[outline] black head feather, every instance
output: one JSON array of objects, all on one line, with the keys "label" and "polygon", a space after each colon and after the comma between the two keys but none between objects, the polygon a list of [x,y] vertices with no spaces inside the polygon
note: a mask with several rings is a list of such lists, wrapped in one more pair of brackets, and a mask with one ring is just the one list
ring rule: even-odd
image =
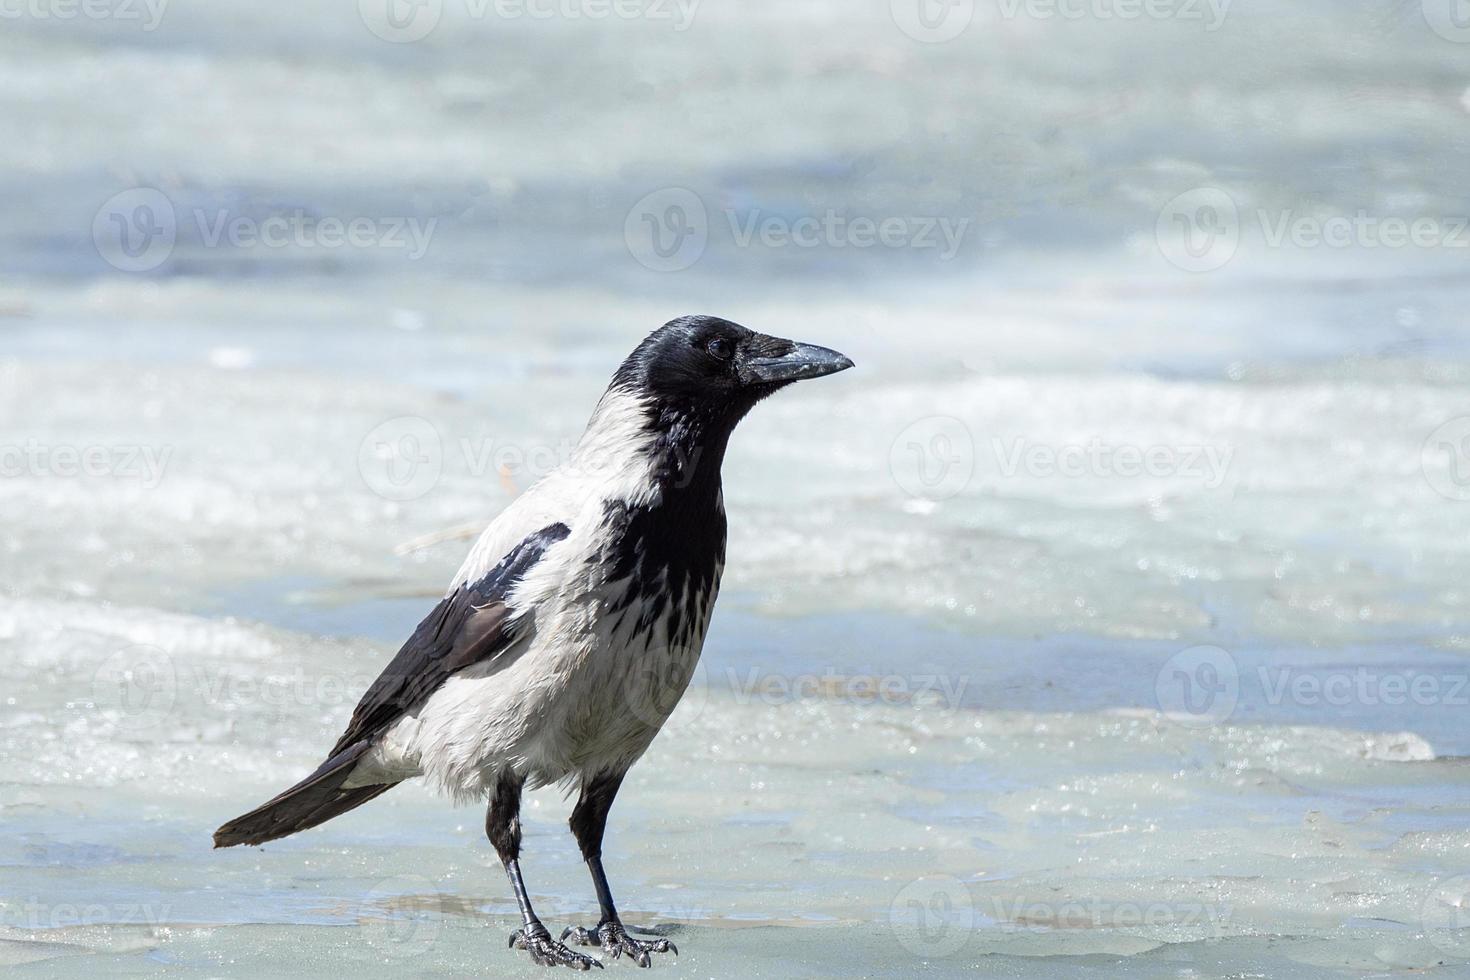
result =
[{"label": "black head feather", "polygon": [[626,392],[643,401],[658,460],[657,478],[667,489],[691,490],[690,496],[712,499],[719,486],[719,471],[731,431],[758,401],[794,381],[850,368],[852,362],[836,351],[761,334],[719,317],[692,315],[672,320],[648,336],[621,364],[609,388]]},{"label": "black head feather", "polygon": [[649,335],[623,362],[611,383],[648,400],[652,411],[681,414],[730,429],[760,400],[794,381],[851,367],[851,362],[835,352],[759,333],[719,317],[692,314],[671,321]]}]

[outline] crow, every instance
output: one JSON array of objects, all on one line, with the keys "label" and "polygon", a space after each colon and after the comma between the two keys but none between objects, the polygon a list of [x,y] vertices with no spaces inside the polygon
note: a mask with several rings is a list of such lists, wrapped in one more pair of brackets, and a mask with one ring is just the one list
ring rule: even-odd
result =
[{"label": "crow", "polygon": [[[340,738],[314,773],[262,806],[220,827],[214,846],[255,845],[299,832],[360,806],[408,778],[423,776],[456,802],[487,801],[486,833],[508,875],[524,924],[509,940],[539,964],[586,970],[603,964],[564,945],[599,946],[607,959],[626,955],[648,967],[651,953],[678,952],[669,941],[631,938],[619,918],[602,866],[601,847],[609,809],[629,768],[644,753],[686,688],[700,654],[723,571],[726,529],[720,470],[732,430],[757,402],[790,383],[846,370],[853,362],[834,350],[760,334],[715,316],[685,316],[654,331],[620,364],[570,458],[510,504],[479,537],[446,593],[364,695]],[[532,909],[519,866],[521,791],[553,784],[580,793],[569,823],[592,877],[601,915],[595,928],[567,928],[557,942]]]}]

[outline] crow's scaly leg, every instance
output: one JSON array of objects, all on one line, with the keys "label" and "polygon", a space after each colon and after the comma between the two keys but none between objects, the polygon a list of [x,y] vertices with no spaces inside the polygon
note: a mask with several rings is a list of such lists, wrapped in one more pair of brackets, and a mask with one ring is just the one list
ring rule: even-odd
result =
[{"label": "crow's scaly leg", "polygon": [[535,914],[526,891],[519,864],[521,830],[519,811],[523,780],[508,771],[499,778],[487,812],[486,832],[505,868],[525,924],[510,937],[510,947],[527,950],[535,963],[547,966],[563,965],[583,971],[602,964],[553,940],[548,931]]},{"label": "crow's scaly leg", "polygon": [[560,937],[580,945],[601,947],[612,959],[627,953],[641,968],[650,966],[650,953],[672,952],[677,955],[677,948],[666,939],[641,940],[630,937],[620,920],[609,889],[601,858],[601,847],[609,810],[623,777],[622,773],[600,775],[584,785],[569,823],[591,872],[600,910],[600,920],[595,930],[570,926]]}]

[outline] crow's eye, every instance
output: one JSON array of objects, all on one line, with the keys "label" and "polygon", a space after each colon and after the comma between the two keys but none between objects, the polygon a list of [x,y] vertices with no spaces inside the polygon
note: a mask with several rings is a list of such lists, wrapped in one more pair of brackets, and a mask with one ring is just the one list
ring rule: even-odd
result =
[{"label": "crow's eye", "polygon": [[733,345],[727,338],[717,337],[707,342],[706,349],[711,356],[723,361],[733,358],[734,349]]}]

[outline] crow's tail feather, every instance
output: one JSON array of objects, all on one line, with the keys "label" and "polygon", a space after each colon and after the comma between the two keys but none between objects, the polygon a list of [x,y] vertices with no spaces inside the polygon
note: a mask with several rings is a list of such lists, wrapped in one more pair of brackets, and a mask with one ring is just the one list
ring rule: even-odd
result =
[{"label": "crow's tail feather", "polygon": [[396,782],[343,788],[359,760],[370,744],[365,740],[356,743],[329,758],[313,774],[258,808],[223,825],[214,834],[214,847],[219,848],[244,844],[255,845],[286,836],[318,825],[367,802],[392,788]]}]

